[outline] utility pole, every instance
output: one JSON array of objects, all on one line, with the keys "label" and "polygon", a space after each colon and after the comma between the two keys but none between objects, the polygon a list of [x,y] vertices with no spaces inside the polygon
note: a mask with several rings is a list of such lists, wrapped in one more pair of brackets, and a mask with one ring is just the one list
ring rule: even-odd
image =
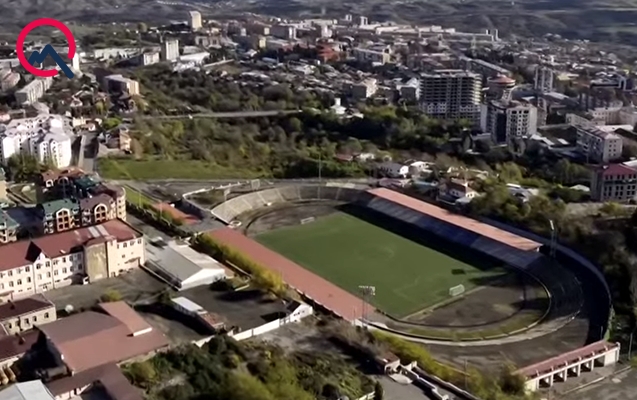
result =
[{"label": "utility pole", "polygon": [[321,197],[321,193],[322,175],[322,150],[319,146],[319,155],[318,174],[319,183],[318,190],[318,198],[320,201]]},{"label": "utility pole", "polygon": [[632,347],[634,334],[635,330],[634,329],[631,333],[629,341],[628,354],[628,360],[630,363],[632,352]]}]

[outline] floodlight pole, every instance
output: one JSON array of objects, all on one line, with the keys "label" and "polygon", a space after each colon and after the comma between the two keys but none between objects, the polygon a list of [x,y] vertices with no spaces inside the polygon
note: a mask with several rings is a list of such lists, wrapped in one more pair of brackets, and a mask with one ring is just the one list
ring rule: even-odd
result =
[{"label": "floodlight pole", "polygon": [[322,175],[322,150],[319,146],[319,155],[318,174],[319,183],[318,188],[318,198],[320,201],[321,197],[321,193]]},{"label": "floodlight pole", "polygon": [[550,257],[554,259],[555,259],[556,252],[557,238],[557,230],[556,232],[554,221],[551,219],[549,219],[550,228],[551,230],[550,253]]},{"label": "floodlight pole", "polygon": [[359,285],[359,290],[361,291],[362,297],[362,317],[363,321],[366,319],[367,315],[367,299],[371,296],[375,296],[376,291],[376,287],[375,286],[363,285]]}]

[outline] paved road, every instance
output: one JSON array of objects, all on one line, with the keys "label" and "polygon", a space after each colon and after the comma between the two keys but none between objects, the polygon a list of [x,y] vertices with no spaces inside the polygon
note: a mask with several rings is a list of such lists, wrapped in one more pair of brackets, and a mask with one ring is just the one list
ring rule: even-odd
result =
[{"label": "paved road", "polygon": [[206,118],[224,119],[243,118],[268,117],[283,115],[287,115],[300,113],[302,110],[274,110],[272,111],[254,111],[232,112],[204,113],[188,114],[168,116],[140,116],[139,119],[156,120],[176,120],[183,119]]}]

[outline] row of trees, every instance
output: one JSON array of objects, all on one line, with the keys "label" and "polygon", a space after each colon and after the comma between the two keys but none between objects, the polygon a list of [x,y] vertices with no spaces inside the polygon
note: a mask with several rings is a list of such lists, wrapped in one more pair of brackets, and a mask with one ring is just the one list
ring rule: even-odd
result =
[{"label": "row of trees", "polygon": [[231,264],[249,274],[252,278],[252,282],[259,287],[279,297],[288,297],[288,293],[285,284],[280,276],[271,270],[261,265],[244,254],[216,240],[208,234],[202,234],[197,236],[195,244],[199,249],[215,258]]}]

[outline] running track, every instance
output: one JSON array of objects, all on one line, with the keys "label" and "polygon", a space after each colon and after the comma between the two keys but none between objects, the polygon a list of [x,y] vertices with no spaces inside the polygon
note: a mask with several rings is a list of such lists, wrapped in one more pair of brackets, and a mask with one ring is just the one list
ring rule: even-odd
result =
[{"label": "running track", "polygon": [[[353,321],[362,317],[363,300],[355,296],[277,253],[236,231],[229,228],[225,228],[207,233],[212,237],[222,243],[243,253],[254,261],[271,270],[281,274],[283,280],[291,287],[313,301],[348,321]],[[373,306],[366,303],[365,308],[369,311],[374,310]]]}]

